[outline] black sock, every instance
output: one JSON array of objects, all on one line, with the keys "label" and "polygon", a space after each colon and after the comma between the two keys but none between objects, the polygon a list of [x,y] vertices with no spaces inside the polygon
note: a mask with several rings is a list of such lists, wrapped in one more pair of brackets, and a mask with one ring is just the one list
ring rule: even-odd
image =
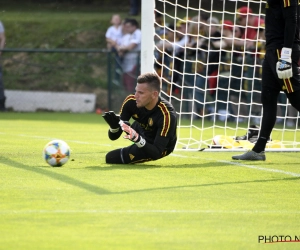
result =
[{"label": "black sock", "polygon": [[264,137],[259,137],[255,145],[252,150],[257,153],[259,153],[265,150],[266,142],[267,144],[268,139]]}]

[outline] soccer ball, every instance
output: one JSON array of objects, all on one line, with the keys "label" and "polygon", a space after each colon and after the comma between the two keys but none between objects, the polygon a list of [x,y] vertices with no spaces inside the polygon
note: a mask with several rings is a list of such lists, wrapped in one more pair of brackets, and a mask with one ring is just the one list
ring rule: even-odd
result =
[{"label": "soccer ball", "polygon": [[59,167],[65,164],[69,160],[70,154],[70,148],[67,143],[61,140],[52,140],[46,144],[43,150],[43,157],[47,163],[51,166],[55,167]]}]

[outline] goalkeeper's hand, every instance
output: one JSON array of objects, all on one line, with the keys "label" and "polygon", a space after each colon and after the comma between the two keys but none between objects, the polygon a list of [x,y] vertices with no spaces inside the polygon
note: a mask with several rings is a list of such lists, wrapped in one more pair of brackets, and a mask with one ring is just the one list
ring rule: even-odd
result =
[{"label": "goalkeeper's hand", "polygon": [[143,147],[146,143],[145,139],[140,136],[137,132],[128,125],[128,123],[121,120],[120,119],[119,125],[120,123],[121,129],[127,134],[123,137],[126,139],[128,139],[136,144],[139,148]]},{"label": "goalkeeper's hand", "polygon": [[276,69],[278,77],[278,78],[282,79],[286,79],[291,77],[293,76],[292,67],[292,61],[291,59],[292,49],[283,47],[281,52],[281,56],[278,62],[277,61]]},{"label": "goalkeeper's hand", "polygon": [[110,127],[110,131],[113,133],[115,133],[119,131],[120,127],[119,123],[120,119],[120,117],[113,112],[115,111],[108,111],[110,112],[105,112],[102,116]]}]

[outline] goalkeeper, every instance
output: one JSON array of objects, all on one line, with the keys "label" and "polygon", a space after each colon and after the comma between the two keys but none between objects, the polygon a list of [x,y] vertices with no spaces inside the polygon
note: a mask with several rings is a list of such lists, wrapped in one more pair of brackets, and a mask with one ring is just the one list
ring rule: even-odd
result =
[{"label": "goalkeeper", "polygon": [[265,149],[268,138],[269,138],[276,121],[277,103],[277,99],[280,91],[284,91],[292,106],[300,112],[300,77],[298,69],[299,65],[300,43],[299,31],[300,27],[300,12],[298,0],[267,0],[266,7],[265,25],[266,47],[266,52],[264,61],[262,67],[262,85],[261,98],[263,109],[263,114],[261,127],[258,139],[252,150],[240,155],[233,156],[233,160],[266,160]]},{"label": "goalkeeper", "polygon": [[[104,113],[103,117],[110,127],[108,133],[109,139],[114,140],[119,138],[123,132],[125,132],[123,138],[130,140],[132,144],[126,147],[113,150],[107,153],[106,158],[106,163],[115,164],[121,164],[140,163],[153,160],[156,160],[168,155],[174,150],[177,139],[176,133],[177,123],[176,113],[172,105],[164,99],[159,96],[161,83],[160,78],[154,73],[148,73],[140,75],[137,79],[137,82],[135,95],[130,95],[126,97],[121,107],[120,116],[118,116],[112,111]],[[132,118],[134,121],[130,127],[129,120]]]}]

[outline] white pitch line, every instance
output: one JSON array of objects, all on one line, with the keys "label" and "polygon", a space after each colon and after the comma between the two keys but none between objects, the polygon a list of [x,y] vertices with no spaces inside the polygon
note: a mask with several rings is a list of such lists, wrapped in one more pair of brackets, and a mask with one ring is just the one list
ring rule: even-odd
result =
[{"label": "white pitch line", "polygon": [[96,210],[88,210],[82,209],[84,210],[4,210],[0,211],[1,216],[2,215],[25,214],[72,214],[76,213],[91,214],[148,214],[152,213],[155,214],[187,214],[185,213],[194,214],[300,214],[300,211],[290,210],[292,211],[286,210]]},{"label": "white pitch line", "polygon": [[[1,132],[0,133],[0,134],[12,136],[25,137],[36,139],[41,139],[54,140],[59,138],[48,137],[42,136],[35,136],[23,134],[9,134]],[[80,144],[92,145],[105,146],[110,147],[113,145],[109,144],[106,144],[94,143],[82,141],[74,140],[67,140],[65,141],[72,142]]]},{"label": "white pitch line", "polygon": [[[213,159],[205,158],[204,160],[210,161],[214,161],[231,165],[253,169],[269,172],[285,174],[286,175],[297,177],[300,177],[300,174],[298,173],[291,172],[277,169],[273,169],[261,167],[250,165],[244,164],[237,162],[226,161]],[[203,158],[199,157],[190,157],[182,155],[172,153],[171,156],[179,157],[183,158],[187,158],[202,159],[203,161]]]}]

